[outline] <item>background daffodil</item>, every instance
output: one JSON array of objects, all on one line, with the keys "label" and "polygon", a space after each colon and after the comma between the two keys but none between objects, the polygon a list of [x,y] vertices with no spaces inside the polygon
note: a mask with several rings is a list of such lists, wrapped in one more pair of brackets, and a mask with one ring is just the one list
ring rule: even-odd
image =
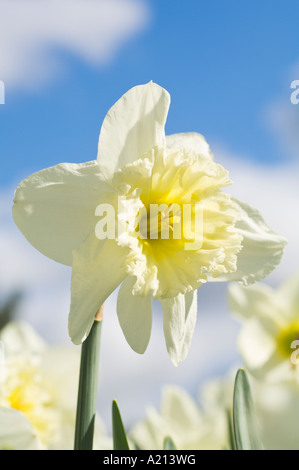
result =
[{"label": "background daffodil", "polygon": [[148,408],[145,419],[135,424],[130,432],[130,436],[133,443],[141,450],[162,450],[164,441],[167,436],[171,437],[178,449],[185,450],[219,450],[227,446],[228,440],[226,415],[220,412],[214,415],[206,413],[202,410],[194,399],[183,389],[177,386],[169,385],[163,388],[160,408],[159,412],[153,407]]},{"label": "background daffodil", "polygon": [[[177,449],[186,450],[231,450],[231,440],[229,434],[229,422],[228,417],[232,413],[234,385],[234,367],[225,376],[206,381],[200,386],[198,396],[195,400],[187,391],[175,385],[168,385],[163,387],[161,402],[158,410],[153,406],[147,407],[145,418],[133,425],[129,433],[132,442],[140,450],[162,450],[164,441],[166,436],[171,436]],[[270,384],[263,380],[256,380],[250,375],[250,382],[254,404],[261,440],[267,450],[298,450],[298,418],[299,414],[298,399],[298,389],[293,382]]]},{"label": "background daffodil", "polygon": [[[75,423],[76,397],[78,381],[79,354],[77,350],[69,347],[49,347],[27,323],[21,322],[11,322],[1,331],[0,338],[1,345],[4,356],[0,366],[0,449],[15,449],[70,450],[73,446],[73,436]],[[107,436],[100,418],[96,416],[95,440],[94,449],[107,449],[112,448],[112,442]]]},{"label": "background daffodil", "polygon": [[246,288],[234,283],[229,286],[229,303],[232,312],[241,320],[243,324],[238,340],[239,349],[246,367],[256,378],[272,383],[280,383],[292,381],[299,383],[299,355],[298,351],[299,341],[299,275],[296,274],[276,289],[262,283]]},{"label": "background daffodil", "polygon": [[9,408],[0,407],[0,450],[41,450],[41,444],[34,428],[24,414],[17,410]]},{"label": "background daffodil", "polygon": [[[197,316],[197,288],[206,282],[237,280],[249,285],[267,276],[280,262],[286,241],[270,229],[255,209],[223,192],[222,188],[231,184],[227,170],[214,162],[208,145],[203,137],[197,133],[179,134],[166,137],[164,129],[170,102],[169,92],[152,82],[131,89],[112,107],[105,118],[100,132],[97,161],[78,164],[65,163],[41,171],[22,181],[16,191],[13,212],[15,222],[31,244],[44,254],[58,262],[72,266],[71,306],[69,320],[69,332],[74,343],[79,344],[88,336],[96,313],[109,295],[121,284],[118,296],[117,310],[119,321],[127,341],[136,352],[143,353],[146,349],[150,338],[152,319],[152,299],[158,299],[162,303],[165,340],[172,361],[176,364],[185,358],[189,348]],[[188,239],[162,238],[163,222],[173,223],[175,215],[165,211],[159,219],[157,239],[149,239],[139,234],[147,235],[148,220],[138,220],[141,209],[163,203],[169,207],[200,204],[203,211],[203,219],[200,249],[186,250]],[[115,210],[117,222],[126,226],[126,230],[114,238],[99,239],[94,231],[97,222],[96,209],[99,204],[110,204]],[[124,206],[116,205],[120,199]]]}]

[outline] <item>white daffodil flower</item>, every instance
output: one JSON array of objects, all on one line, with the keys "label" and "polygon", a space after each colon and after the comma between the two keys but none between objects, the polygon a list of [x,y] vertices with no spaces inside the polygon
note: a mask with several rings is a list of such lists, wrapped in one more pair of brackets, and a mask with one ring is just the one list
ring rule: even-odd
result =
[{"label": "white daffodil flower", "polygon": [[244,288],[237,284],[231,284],[229,288],[229,302],[231,311],[244,323],[238,339],[239,349],[246,367],[256,378],[271,382],[282,382],[292,380],[299,381],[299,275],[295,275],[276,290],[262,283],[254,286]]},{"label": "white daffodil flower", "polygon": [[[261,440],[266,450],[299,450],[299,431],[298,427],[299,415],[299,390],[296,382],[270,383],[262,380],[262,376],[258,381],[250,375],[250,382],[256,415],[258,423]],[[225,378],[210,380],[203,385],[200,395],[200,401],[202,404],[204,414],[209,417],[210,421],[215,423],[224,421],[228,410],[232,408],[233,401],[234,381],[235,372],[231,371]],[[223,442],[228,442],[227,439]]]},{"label": "white daffodil flower", "polygon": [[136,424],[132,429],[129,435],[132,441],[139,449],[146,450],[162,450],[165,438],[170,436],[175,444],[177,449],[182,450],[219,450],[227,448],[228,438],[228,428],[225,414],[209,415],[204,413],[190,395],[183,389],[177,386],[171,385],[163,387],[160,413],[153,408],[148,409],[146,419]]},{"label": "white daffodil flower", "polygon": [[0,450],[41,450],[42,447],[40,441],[34,428],[30,422],[23,413],[17,410],[9,408],[0,408]]},{"label": "white daffodil flower", "polygon": [[[64,450],[73,448],[76,408],[78,378],[79,356],[77,350],[64,347],[49,348],[27,323],[16,322],[8,324],[1,332],[0,339],[3,354],[0,369],[0,449],[27,449]],[[111,440],[107,438],[100,422],[98,420],[96,429],[95,442],[95,448],[112,448]]]},{"label": "white daffodil flower", "polygon": [[272,384],[257,379],[253,384],[253,388],[256,411],[260,425],[262,442],[267,450],[299,450],[299,431],[298,427],[299,417],[299,393],[298,384],[293,382],[278,383]]},{"label": "white daffodil flower", "polygon": [[231,184],[227,170],[214,162],[208,145],[203,137],[197,133],[178,134],[166,137],[164,129],[170,102],[169,92],[152,82],[131,89],[112,107],[105,118],[100,132],[97,161],[78,164],[65,163],[41,171],[22,181],[16,191],[13,212],[14,220],[29,242],[42,253],[58,262],[72,266],[71,306],[69,320],[69,330],[73,343],[80,344],[88,336],[97,311],[111,293],[121,284],[118,296],[117,311],[120,324],[128,343],[137,353],[144,353],[150,340],[152,320],[152,299],[158,299],[162,303],[166,347],[175,366],[185,358],[189,348],[197,316],[197,288],[207,281],[239,281],[249,285],[267,276],[280,262],[286,241],[270,229],[256,210],[222,192],[222,188]]}]

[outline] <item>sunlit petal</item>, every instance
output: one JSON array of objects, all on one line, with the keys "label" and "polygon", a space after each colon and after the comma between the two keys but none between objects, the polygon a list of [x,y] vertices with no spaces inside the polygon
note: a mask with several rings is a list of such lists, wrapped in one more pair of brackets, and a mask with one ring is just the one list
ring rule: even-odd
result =
[{"label": "sunlit petal", "polygon": [[107,170],[109,174],[113,174],[116,170],[137,159],[156,145],[165,145],[165,135],[164,128],[168,112],[170,101],[170,97],[167,91],[152,81],[144,85],[137,86],[131,89],[120,98],[109,111],[105,118],[101,129],[98,148],[98,161],[101,166]]}]

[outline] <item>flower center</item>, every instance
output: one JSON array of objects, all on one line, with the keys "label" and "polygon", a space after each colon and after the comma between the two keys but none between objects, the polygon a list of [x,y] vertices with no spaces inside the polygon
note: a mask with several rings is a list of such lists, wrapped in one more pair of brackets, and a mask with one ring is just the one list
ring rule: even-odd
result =
[{"label": "flower center", "polygon": [[[128,273],[137,278],[133,293],[146,296],[150,290],[155,298],[167,298],[196,289],[203,283],[207,281],[209,276],[216,277],[236,270],[237,254],[241,249],[242,236],[234,227],[240,215],[229,195],[222,192],[221,188],[230,184],[227,171],[211,159],[191,151],[155,147],[139,159],[119,170],[110,183],[124,199],[123,204],[131,215],[127,224],[128,231],[116,240],[120,245],[129,247],[130,251],[126,264]],[[118,211],[118,219],[124,219],[124,212]]]},{"label": "flower center", "polygon": [[181,212],[181,207],[177,204],[150,204],[150,206],[147,210],[141,211],[139,226],[138,228],[141,239],[176,239],[181,237],[181,223],[182,219]]},{"label": "flower center", "polygon": [[53,398],[49,388],[49,384],[45,382],[38,367],[32,359],[28,358],[14,358],[7,361],[5,379],[1,384],[0,397],[0,406],[12,408],[23,412],[35,428],[41,440],[44,444],[53,438],[56,432],[59,418],[58,413],[53,406]]},{"label": "flower center", "polygon": [[277,343],[278,349],[281,355],[286,358],[290,358],[291,354],[292,351],[291,346],[294,341],[299,341],[299,322],[295,322],[286,328],[282,330],[277,338]]}]

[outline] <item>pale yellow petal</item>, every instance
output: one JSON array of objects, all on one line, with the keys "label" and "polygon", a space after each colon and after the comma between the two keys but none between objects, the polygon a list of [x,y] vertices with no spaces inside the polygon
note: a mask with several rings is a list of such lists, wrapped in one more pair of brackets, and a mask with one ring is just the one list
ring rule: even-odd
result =
[{"label": "pale yellow petal", "polygon": [[210,150],[210,147],[205,138],[201,134],[193,132],[188,133],[179,133],[166,136],[166,146],[170,148],[178,149],[183,149],[189,151],[193,151],[202,156],[213,159],[213,156]]},{"label": "pale yellow petal", "polygon": [[1,331],[0,336],[0,341],[3,343],[6,357],[10,357],[19,355],[30,354],[40,354],[44,352],[46,348],[46,343],[36,332],[29,324],[23,321],[16,321],[8,323]]},{"label": "pale yellow petal", "polygon": [[72,264],[72,251],[77,248],[95,228],[96,223],[95,210],[100,201],[101,193],[107,190],[107,186],[101,179],[100,171],[96,160],[87,163],[77,164],[65,163],[39,171],[21,182],[16,190],[13,211],[13,217],[16,224],[27,239],[35,248],[48,257],[67,266]]},{"label": "pale yellow petal", "polygon": [[147,410],[146,416],[146,420],[136,423],[130,432],[130,437],[135,444],[142,450],[163,450],[163,443],[166,436],[172,436],[171,427],[167,421],[152,407]]},{"label": "pale yellow petal", "polygon": [[30,422],[22,412],[9,408],[0,408],[0,450],[40,450],[41,446],[40,442]]},{"label": "pale yellow petal", "polygon": [[267,362],[275,351],[276,347],[276,343],[270,334],[261,326],[259,322],[254,319],[246,324],[241,333],[238,341],[241,354],[246,364],[249,369],[254,369],[259,368],[266,362]]},{"label": "pale yellow petal", "polygon": [[170,97],[167,91],[155,83],[151,82],[144,85],[137,86],[131,89],[120,98],[109,111],[106,116],[101,129],[98,148],[98,160],[100,165],[107,170],[108,173],[112,174],[118,169],[124,167],[127,163],[131,163],[150,150],[154,145],[165,145],[165,135],[164,128],[168,112],[170,101]]},{"label": "pale yellow petal", "polygon": [[192,291],[184,295],[180,294],[173,298],[165,299],[160,300],[162,305],[163,313],[163,323],[165,340],[168,352],[173,363],[177,366],[179,362],[183,361],[186,357],[189,350],[196,322],[197,314],[197,291]]},{"label": "pale yellow petal", "polygon": [[197,428],[199,432],[202,423],[202,417],[198,405],[185,390],[177,386],[171,385],[163,387],[161,409],[162,417],[179,428],[182,433],[193,431]]},{"label": "pale yellow petal", "polygon": [[152,298],[151,294],[145,296],[133,295],[132,291],[137,278],[129,275],[122,284],[118,295],[117,306],[117,312],[120,325],[128,343],[134,351],[140,354],[144,353],[148,345],[151,336],[152,320]]},{"label": "pale yellow petal", "polygon": [[238,283],[231,283],[228,288],[229,295],[228,297],[230,309],[235,315],[244,319],[252,317],[273,317],[278,307],[277,304],[276,293],[271,287],[261,283],[252,286],[244,287]]},{"label": "pale yellow petal", "polygon": [[[44,377],[52,389],[52,405],[65,412],[70,412],[71,414],[76,407],[77,395],[77,388],[79,376],[78,373],[80,365],[80,349],[72,345],[68,345],[66,346],[59,346],[48,348],[41,356],[41,362],[40,366]],[[53,387],[54,383],[58,386]]]},{"label": "pale yellow petal", "polygon": [[289,322],[298,322],[299,312],[299,273],[292,276],[280,286],[277,290],[277,301],[280,301],[283,306],[283,310],[282,313],[285,319]]},{"label": "pale yellow petal", "polygon": [[261,280],[271,273],[279,264],[281,261],[287,241],[284,237],[280,236],[269,227],[259,212],[251,206],[234,198],[233,199],[240,211],[241,216],[240,220],[236,223],[236,228],[238,232],[243,238],[241,251],[237,254],[237,270],[231,273],[222,275],[209,281],[219,282],[224,281],[241,281],[245,286],[250,285]]},{"label": "pale yellow petal", "polygon": [[78,249],[74,251],[72,276],[71,295],[71,305],[69,319],[69,333],[72,340],[75,344],[79,344],[85,340],[89,333],[93,323],[97,311],[107,298],[126,277],[126,268],[123,260],[128,249],[120,247],[114,240],[107,239],[103,240],[98,240],[93,232],[88,238]]}]

